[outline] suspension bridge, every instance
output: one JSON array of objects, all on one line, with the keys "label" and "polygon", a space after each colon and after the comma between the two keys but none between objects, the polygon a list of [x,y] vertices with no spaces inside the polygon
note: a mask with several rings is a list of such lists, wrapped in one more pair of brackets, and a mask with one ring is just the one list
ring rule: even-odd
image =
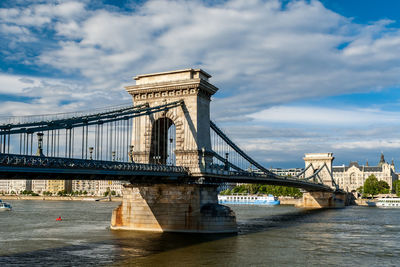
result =
[{"label": "suspension bridge", "polygon": [[[291,186],[301,188],[309,192],[318,192],[337,195],[341,192],[332,179],[331,166],[324,164],[316,167],[311,163],[296,177],[279,176],[266,169],[238,146],[210,118],[209,105],[212,96],[218,89],[209,82],[210,75],[202,70],[187,69],[176,71],[135,76],[136,85],[126,87],[127,92],[133,96],[133,105],[120,106],[89,112],[79,112],[38,116],[10,117],[0,125],[0,179],[50,179],[122,180],[131,182],[125,187],[123,204],[114,212],[112,226],[116,229],[129,229],[173,231],[177,230],[192,231],[231,231],[236,227],[230,211],[216,204],[216,187],[224,183],[252,183]],[[145,214],[135,208],[144,206],[149,209]],[[171,220],[171,216],[162,212],[166,209],[178,219]],[[217,213],[221,221],[213,224]],[[173,195],[179,199],[175,204]]]}]

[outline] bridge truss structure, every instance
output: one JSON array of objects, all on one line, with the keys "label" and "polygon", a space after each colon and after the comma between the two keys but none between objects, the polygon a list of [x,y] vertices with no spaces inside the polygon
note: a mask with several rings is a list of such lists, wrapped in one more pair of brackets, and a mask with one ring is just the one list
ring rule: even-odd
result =
[{"label": "bridge truss structure", "polygon": [[[149,164],[137,163],[133,161],[133,149],[132,134],[135,132],[133,118],[141,116],[150,116],[155,113],[164,112],[184,105],[183,100],[152,107],[147,105],[133,106],[132,105],[113,107],[95,112],[68,113],[39,116],[12,117],[7,123],[0,124],[0,179],[60,179],[129,180],[133,182],[150,182],[158,177],[170,181],[183,180],[190,182],[226,183],[231,182],[270,184],[299,187],[309,191],[333,191],[336,185],[330,186],[324,185],[319,175],[326,165],[317,170],[309,177],[304,177],[305,171],[313,166],[308,166],[301,174],[296,177],[279,176],[271,172],[256,161],[236,145],[214,122],[210,121],[210,132],[212,147],[212,151],[203,151],[213,155],[213,163],[202,166],[202,177],[193,177],[190,173],[189,169],[181,166],[174,166],[174,160]],[[175,136],[168,133],[167,139],[172,148],[168,150],[170,159],[174,157],[173,145]]]}]

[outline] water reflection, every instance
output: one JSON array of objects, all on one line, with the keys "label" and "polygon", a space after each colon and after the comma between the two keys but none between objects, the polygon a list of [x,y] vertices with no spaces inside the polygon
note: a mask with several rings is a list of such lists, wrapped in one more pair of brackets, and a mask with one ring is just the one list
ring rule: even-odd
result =
[{"label": "water reflection", "polygon": [[[178,264],[179,266],[184,265],[188,266],[189,262],[200,262],[196,257],[204,257],[204,253],[208,250],[213,254],[218,253],[218,246],[214,246],[221,240],[230,239],[229,246],[229,250],[233,252],[237,249],[235,248],[236,240],[236,234],[224,234],[216,235],[172,233],[150,233],[134,231],[113,231],[115,237],[115,244],[120,251],[117,253],[124,259],[114,264],[122,266],[127,264],[160,266],[164,264],[170,265],[174,263]],[[208,249],[199,255],[198,251],[199,247]],[[219,263],[214,259],[214,264]]]},{"label": "water reflection", "polygon": [[[14,212],[5,215],[0,213],[0,266],[14,265],[21,266],[43,265],[58,266],[116,265],[161,266],[191,266],[196,265],[241,266],[245,265],[258,266],[270,265],[274,266],[337,265],[369,265],[384,266],[397,264],[397,258],[400,254],[400,233],[398,223],[400,219],[400,210],[376,209],[357,207],[335,210],[300,210],[293,207],[278,206],[273,208],[252,206],[232,206],[237,215],[239,230],[238,235],[215,235],[111,231],[108,226],[110,221],[111,211],[118,203],[103,203],[28,201],[13,201]],[[65,219],[59,224],[54,219],[60,215]]]}]

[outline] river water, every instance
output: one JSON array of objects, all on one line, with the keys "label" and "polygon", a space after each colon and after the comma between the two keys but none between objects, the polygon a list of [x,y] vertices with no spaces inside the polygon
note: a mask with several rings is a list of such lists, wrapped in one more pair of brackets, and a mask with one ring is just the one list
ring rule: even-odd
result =
[{"label": "river water", "polygon": [[[15,209],[11,212],[0,212],[0,266],[35,266],[39,265],[52,266],[208,266],[400,266],[400,209],[383,209],[363,207],[348,207],[344,209],[313,211],[307,211],[288,206],[267,207],[263,206],[231,206],[236,213],[240,233],[236,235],[197,235],[164,233],[150,233],[123,231],[110,231],[109,226],[111,211],[119,204],[114,202],[44,201],[9,201]],[[60,223],[55,220],[59,215],[64,219]]]}]

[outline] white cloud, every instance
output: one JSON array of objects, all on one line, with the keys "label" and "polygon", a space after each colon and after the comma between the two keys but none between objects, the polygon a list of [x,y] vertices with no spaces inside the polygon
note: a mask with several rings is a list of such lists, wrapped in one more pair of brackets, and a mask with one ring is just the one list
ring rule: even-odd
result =
[{"label": "white cloud", "polygon": [[[0,9],[0,30],[16,38],[13,47],[22,35],[37,39],[37,45],[53,42],[52,46],[37,50],[26,62],[73,76],[79,72],[79,78],[49,79],[29,77],[35,84],[23,84],[18,77],[0,77],[0,92],[24,95],[35,98],[33,103],[19,103],[28,113],[81,109],[92,104],[103,105],[129,101],[131,97],[124,92],[123,85],[132,84],[131,77],[138,74],[192,67],[201,67],[214,76],[210,81],[220,88],[213,101],[212,116],[222,122],[238,120],[244,122],[252,118],[251,124],[260,123],[262,129],[247,128],[256,131],[246,138],[246,133],[237,134],[238,142],[261,158],[289,159],[291,155],[286,151],[294,150],[299,154],[327,149],[342,151],[358,143],[374,149],[381,143],[372,144],[369,140],[384,132],[383,125],[398,123],[397,113],[350,108],[307,107],[299,103],[304,100],[389,88],[398,88],[400,84],[400,30],[392,27],[389,20],[378,21],[368,25],[356,24],[349,19],[326,9],[319,1],[293,1],[283,8],[279,0],[261,1],[230,0],[214,5],[208,5],[200,1],[149,1],[129,12],[119,12],[108,8],[89,10],[89,6],[78,2],[67,2],[43,4],[33,4],[28,8]],[[0,112],[15,112],[16,101],[1,104]],[[342,125],[347,131],[340,129],[342,137],[328,133],[326,128]],[[290,129],[265,127],[270,123],[298,124]],[[375,124],[382,126],[379,130],[372,132],[364,126]],[[54,39],[49,40],[39,33],[49,33],[55,31]],[[394,128],[386,135],[387,140],[393,140]],[[362,135],[357,135],[354,130],[363,124]],[[300,104],[287,106],[290,101]]]},{"label": "white cloud", "polygon": [[306,106],[275,106],[268,109],[263,110],[249,115],[250,118],[260,122],[267,122],[293,124],[310,125],[328,125],[338,127],[348,127],[356,124],[364,126],[363,127],[375,124],[391,124],[400,122],[400,112],[388,112],[377,109],[356,109],[330,108]]},{"label": "white cloud", "polygon": [[16,25],[31,26],[36,27],[40,27],[51,22],[54,18],[67,20],[77,18],[83,15],[85,11],[83,3],[77,2],[67,2],[63,3],[53,4],[51,3],[47,4],[43,4],[29,5],[29,7],[21,8],[22,9],[14,8],[0,8],[0,21],[7,23],[12,23]]},{"label": "white cloud", "polygon": [[399,149],[400,147],[400,139],[391,139],[389,140],[372,140],[354,141],[350,141],[332,145],[332,148],[335,149],[354,150],[359,149],[375,150],[378,151],[386,149]]},{"label": "white cloud", "polygon": [[[207,5],[199,1],[148,1],[131,13],[120,13],[106,9],[90,10],[83,4],[76,2],[34,5],[28,9],[2,9],[0,13],[3,22],[24,25],[53,28],[59,36],[64,36],[56,48],[43,50],[36,59],[36,63],[53,67],[67,73],[79,73],[98,90],[120,90],[121,83],[130,83],[130,77],[142,73],[192,67],[202,67],[214,76],[211,81],[220,87],[221,93],[230,97],[217,98],[214,111],[217,118],[233,119],[273,105],[317,97],[399,86],[400,54],[400,31],[395,29],[388,30],[391,21],[383,20],[370,25],[359,25],[346,18],[326,9],[317,1],[292,1],[283,10],[279,0],[256,1],[232,0],[215,5]],[[23,14],[33,23],[18,22]],[[342,43],[349,43],[343,50],[336,49]],[[53,24],[47,24],[54,18],[59,19]]]},{"label": "white cloud", "polygon": [[38,82],[33,80],[33,85],[31,81],[29,83],[25,80],[24,79],[25,77],[9,75],[1,74],[0,72],[0,92],[1,94],[5,94],[18,95],[23,93],[24,89],[30,86],[38,84]]}]

